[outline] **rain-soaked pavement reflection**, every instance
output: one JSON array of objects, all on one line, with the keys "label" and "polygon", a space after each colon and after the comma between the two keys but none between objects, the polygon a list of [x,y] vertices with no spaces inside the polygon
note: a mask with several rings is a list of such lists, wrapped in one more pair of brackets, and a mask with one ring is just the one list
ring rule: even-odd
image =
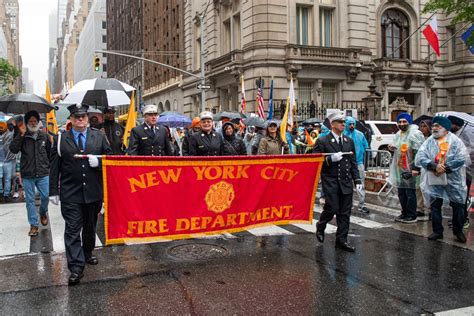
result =
[{"label": "rain-soaked pavement reflection", "polygon": [[[79,286],[68,287],[66,265],[64,254],[40,254],[1,260],[0,305],[4,315],[33,313],[50,314],[89,313],[126,314],[265,314],[272,313],[295,314],[410,314],[429,313],[474,305],[474,251],[438,242],[429,242],[425,238],[388,228],[369,230],[360,228],[352,233],[357,252],[352,254],[334,250],[334,236],[328,235],[324,244],[319,244],[313,234],[267,237],[242,236],[231,239],[193,240],[154,244],[106,247],[96,251],[100,265],[86,268],[84,279]],[[187,251],[194,251],[194,255],[179,256]],[[226,249],[223,256],[219,249]],[[212,255],[216,250],[220,255]]]}]

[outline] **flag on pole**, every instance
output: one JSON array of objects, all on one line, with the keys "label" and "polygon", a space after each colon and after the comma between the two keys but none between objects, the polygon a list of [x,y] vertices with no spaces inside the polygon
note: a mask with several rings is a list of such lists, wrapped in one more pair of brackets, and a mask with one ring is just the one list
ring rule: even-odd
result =
[{"label": "flag on pole", "polygon": [[292,128],[294,127],[295,123],[296,104],[296,100],[294,86],[292,76],[290,80],[289,97],[288,121],[288,125]]},{"label": "flag on pole", "polygon": [[[55,113],[55,109],[46,114],[46,119],[47,131],[48,133],[51,137],[58,134],[58,127]],[[47,103],[52,104],[51,94],[49,86],[48,80],[46,80],[46,86],[45,99],[49,102]]]},{"label": "flag on pole", "polygon": [[265,117],[264,108],[263,89],[263,81],[260,77],[260,85],[257,90],[257,97],[256,101],[258,106],[257,113],[260,118],[264,118]]},{"label": "flag on pole", "polygon": [[436,53],[438,57],[440,56],[439,35],[438,33],[437,20],[436,16],[434,15],[429,24],[422,32],[425,37],[430,45]]},{"label": "flag on pole", "polygon": [[274,113],[273,104],[273,80],[272,78],[271,83],[270,92],[268,104],[269,109],[268,111],[268,115],[267,119],[269,120],[273,119],[273,111]]},{"label": "flag on pole", "polygon": [[290,101],[290,97],[288,97],[286,101],[286,103],[285,112],[281,122],[280,129],[280,136],[283,142],[287,143],[286,130],[287,132],[288,122],[288,117],[289,111],[290,105],[289,107]]},{"label": "flag on pole", "polygon": [[471,54],[474,54],[474,44],[469,44],[468,41],[469,39],[472,35],[474,31],[474,24],[466,30],[467,31],[462,34],[461,38],[468,48]]},{"label": "flag on pole", "polygon": [[132,129],[136,126],[137,114],[135,110],[135,91],[132,91],[132,95],[130,99],[130,105],[128,113],[127,121],[125,131],[124,130],[123,145],[128,148],[130,134]]},{"label": "flag on pole", "polygon": [[241,79],[241,102],[240,113],[245,114],[246,110],[246,99],[245,92],[244,81],[244,77],[242,74]]}]

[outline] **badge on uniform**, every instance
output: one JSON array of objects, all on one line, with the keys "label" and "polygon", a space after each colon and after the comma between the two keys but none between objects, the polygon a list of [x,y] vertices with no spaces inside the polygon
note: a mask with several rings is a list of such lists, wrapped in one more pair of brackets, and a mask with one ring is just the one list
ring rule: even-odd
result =
[{"label": "badge on uniform", "polygon": [[147,138],[149,137],[143,137],[140,139],[145,140],[149,139]]},{"label": "badge on uniform", "polygon": [[335,139],[334,138],[330,141],[335,142]]}]

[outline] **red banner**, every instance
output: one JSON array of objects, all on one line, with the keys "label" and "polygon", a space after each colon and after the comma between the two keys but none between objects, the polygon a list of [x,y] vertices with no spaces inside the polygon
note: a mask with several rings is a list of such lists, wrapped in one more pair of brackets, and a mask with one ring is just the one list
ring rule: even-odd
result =
[{"label": "red banner", "polygon": [[235,157],[150,157],[104,156],[102,160],[103,166],[106,244],[153,242],[152,241],[193,238],[205,235],[237,232],[253,227],[277,224],[282,225],[292,223],[311,223],[313,218],[313,207],[323,159],[320,155],[292,155],[290,156]]}]

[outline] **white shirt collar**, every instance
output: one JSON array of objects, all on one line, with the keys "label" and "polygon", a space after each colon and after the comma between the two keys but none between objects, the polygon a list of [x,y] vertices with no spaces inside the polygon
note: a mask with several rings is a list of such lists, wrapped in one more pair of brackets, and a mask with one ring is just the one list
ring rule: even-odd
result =
[{"label": "white shirt collar", "polygon": [[342,134],[339,136],[332,131],[331,132],[336,141],[339,142],[339,138],[341,138],[342,143],[343,141],[343,137],[342,137],[343,135]]}]

